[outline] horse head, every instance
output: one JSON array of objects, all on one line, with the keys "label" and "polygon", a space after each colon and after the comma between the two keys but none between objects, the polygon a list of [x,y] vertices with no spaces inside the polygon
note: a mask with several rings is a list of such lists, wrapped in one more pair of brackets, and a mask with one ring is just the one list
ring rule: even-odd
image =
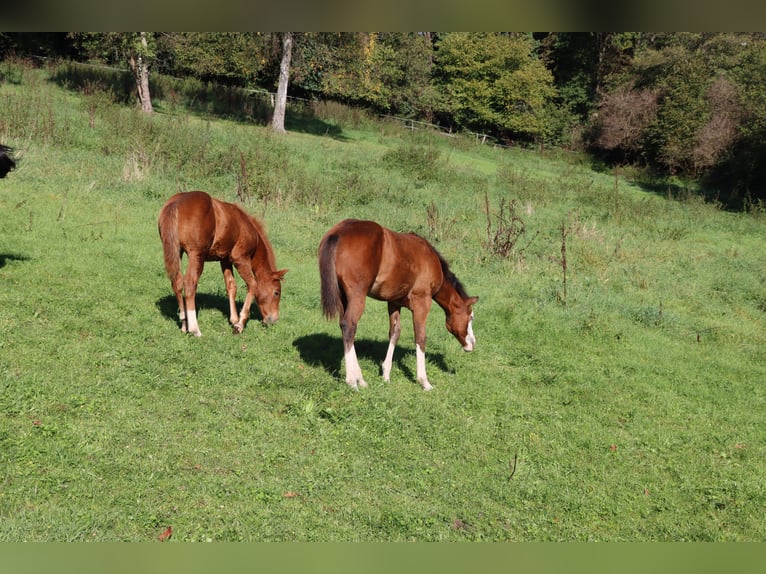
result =
[{"label": "horse head", "polygon": [[479,297],[454,297],[446,314],[446,328],[458,341],[465,351],[469,352],[473,350],[476,342],[472,327],[472,322],[474,317],[472,306],[478,301]]},{"label": "horse head", "polygon": [[288,270],[284,269],[265,273],[266,277],[257,281],[256,301],[265,325],[271,325],[277,322],[279,315],[279,306],[281,297],[282,279]]}]

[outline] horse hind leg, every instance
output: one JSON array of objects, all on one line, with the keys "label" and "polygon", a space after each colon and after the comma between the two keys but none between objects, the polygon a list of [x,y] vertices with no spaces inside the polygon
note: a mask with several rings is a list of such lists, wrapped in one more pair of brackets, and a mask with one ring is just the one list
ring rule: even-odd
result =
[{"label": "horse hind leg", "polygon": [[346,382],[351,388],[356,390],[360,387],[364,388],[368,386],[366,381],[364,380],[355,350],[353,342],[347,348],[344,344],[344,360],[346,368]]},{"label": "horse hind leg", "polygon": [[344,360],[346,371],[346,383],[353,389],[363,388],[368,386],[363,377],[354,346],[354,342],[358,321],[364,309],[365,301],[365,295],[361,299],[353,300],[349,302],[340,320],[340,325],[342,333],[344,348]]},{"label": "horse hind leg", "polygon": [[188,329],[183,290],[183,277],[180,273],[175,277],[173,278],[171,282],[173,290],[177,300],[179,311],[179,319],[181,326],[181,332],[186,333]]},{"label": "horse hind leg", "polygon": [[184,294],[186,310],[186,317],[188,332],[198,337],[202,336],[197,319],[195,298],[198,282],[204,266],[204,261],[199,258],[189,256],[189,262],[184,280]]}]

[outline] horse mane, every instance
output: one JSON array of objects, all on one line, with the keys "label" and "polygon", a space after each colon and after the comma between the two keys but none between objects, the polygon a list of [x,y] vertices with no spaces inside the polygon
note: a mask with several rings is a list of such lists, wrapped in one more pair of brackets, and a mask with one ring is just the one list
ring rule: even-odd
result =
[{"label": "horse mane", "polygon": [[276,262],[273,248],[269,240],[263,223],[256,217],[247,213],[244,209],[239,206],[236,206],[253,225],[258,235],[266,250],[268,263],[271,270],[276,270]]},{"label": "horse mane", "polygon": [[434,251],[439,258],[443,273],[446,281],[450,283],[455,289],[458,294],[462,299],[466,299],[469,297],[463,285],[449,267],[448,263],[440,253],[435,248]]}]

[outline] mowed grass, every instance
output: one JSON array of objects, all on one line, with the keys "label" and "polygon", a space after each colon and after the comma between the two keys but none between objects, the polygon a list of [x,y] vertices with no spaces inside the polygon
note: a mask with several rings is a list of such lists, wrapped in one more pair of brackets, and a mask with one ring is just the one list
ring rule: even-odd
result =
[{"label": "mowed grass", "polygon": [[[766,260],[763,216],[723,212],[694,198],[672,200],[576,162],[521,150],[494,150],[456,139],[401,131],[385,123],[336,127],[323,137],[295,130],[282,138],[257,125],[158,113],[151,119],[100,99],[97,103],[47,83],[45,71],[6,67],[15,81],[0,85],[0,99],[17,119],[5,121],[1,140],[25,148],[19,168],[0,183],[0,541],[151,541],[172,527],[171,541],[405,541],[764,540],[766,412]],[[316,249],[323,232],[344,217],[371,218],[397,230],[413,230],[431,239],[478,302],[475,308],[476,351],[466,354],[444,328],[443,312],[434,304],[428,323],[427,361],[433,392],[417,386],[411,320],[407,312],[389,385],[379,378],[388,329],[385,303],[369,300],[357,334],[357,353],[370,387],[355,393],[344,384],[340,329],[321,315]],[[200,339],[182,335],[156,229],[156,214],[166,198],[180,189],[200,189],[236,202],[238,185],[248,210],[264,219],[280,266],[288,268],[279,323],[267,329],[254,318],[239,337],[228,326],[224,285],[218,264],[208,263],[199,286]],[[503,198],[526,226],[508,257],[493,256],[488,240],[486,203],[496,218]]]}]

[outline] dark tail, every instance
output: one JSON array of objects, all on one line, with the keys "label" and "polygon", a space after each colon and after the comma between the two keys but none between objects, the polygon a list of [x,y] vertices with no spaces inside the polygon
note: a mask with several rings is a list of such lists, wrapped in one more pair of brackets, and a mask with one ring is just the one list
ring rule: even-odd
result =
[{"label": "dark tail", "polygon": [[176,203],[169,203],[164,206],[160,212],[158,220],[158,228],[163,247],[165,268],[168,276],[172,283],[175,283],[181,275],[181,257],[180,244],[178,236],[178,209]]},{"label": "dark tail", "polygon": [[321,302],[324,315],[327,319],[331,319],[335,316],[343,313],[343,305],[335,267],[335,256],[338,240],[338,234],[332,234],[324,238],[320,244],[318,257],[319,261],[319,269],[321,280]]}]

